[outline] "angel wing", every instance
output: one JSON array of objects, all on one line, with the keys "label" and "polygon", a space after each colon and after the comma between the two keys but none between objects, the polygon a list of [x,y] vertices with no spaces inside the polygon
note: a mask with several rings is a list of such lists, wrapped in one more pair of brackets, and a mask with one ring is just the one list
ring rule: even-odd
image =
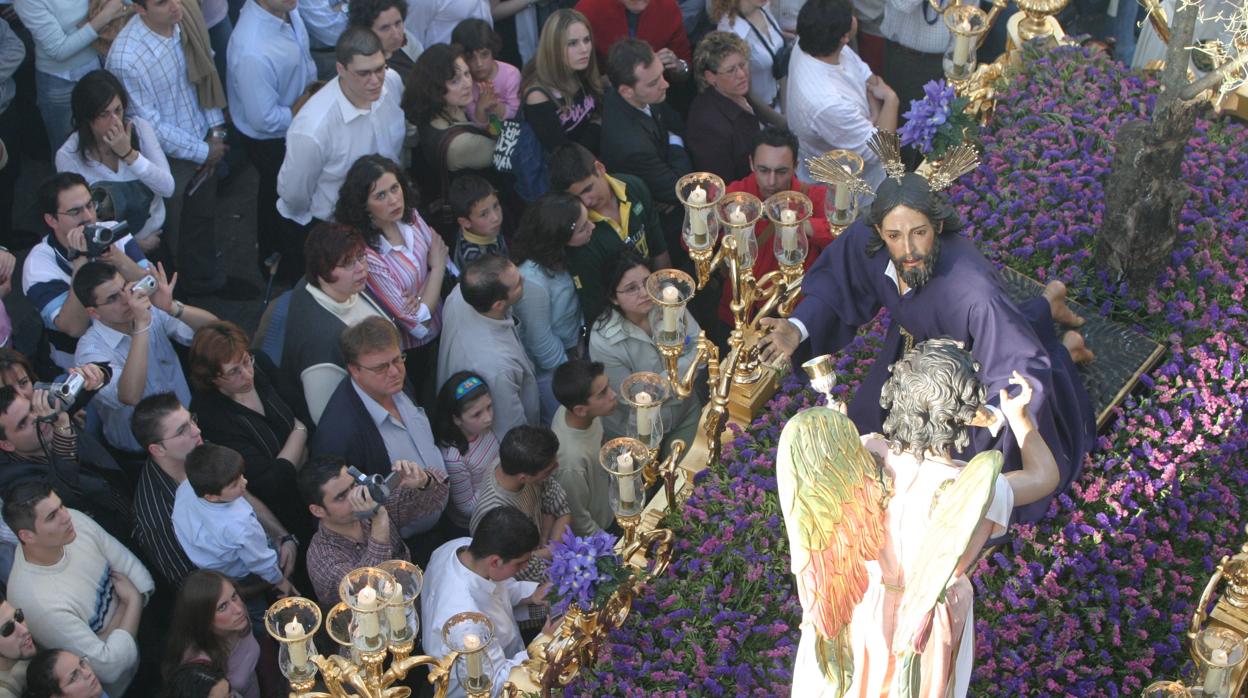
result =
[{"label": "angel wing", "polygon": [[778,490],[791,549],[792,567],[805,616],[811,620],[820,639],[819,654],[822,671],[833,684],[846,688],[853,671],[853,657],[848,651],[848,624],[868,585],[865,561],[876,559],[885,539],[888,484],[881,466],[861,443],[857,430],[848,417],[832,409],[818,407],[805,410],[790,419],[782,432],[778,449],[777,470]]},{"label": "angel wing", "polygon": [[949,486],[942,489],[932,511],[913,570],[909,571],[899,610],[894,643],[894,651],[901,656],[899,679],[904,684],[917,685],[920,680],[918,654],[912,643],[915,633],[942,597],[959,561],[991,503],[996,479],[1000,473],[1005,459],[999,450],[980,452],[967,464]]}]

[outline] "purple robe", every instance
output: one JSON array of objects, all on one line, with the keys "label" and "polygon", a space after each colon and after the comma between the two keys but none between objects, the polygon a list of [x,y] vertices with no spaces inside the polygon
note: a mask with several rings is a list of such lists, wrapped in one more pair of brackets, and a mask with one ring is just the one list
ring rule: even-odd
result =
[{"label": "purple robe", "polygon": [[[890,258],[886,248],[868,257],[865,246],[877,233],[860,220],[826,248],[804,278],[802,299],[793,316],[807,327],[809,338],[802,348],[815,355],[837,352],[850,342],[861,326],[873,319],[881,307],[888,308],[892,321],[880,353],[849,406],[849,415],[862,433],[880,432],[885,414],[878,401],[890,367],[903,352],[902,327],[913,336],[915,344],[931,338],[948,337],[962,342],[981,366],[979,376],[993,405],[999,402],[999,390],[1008,386],[1013,369],[1029,379],[1035,389],[1029,408],[1038,430],[1056,457],[1061,481],[1053,495],[1015,510],[1015,521],[1034,521],[1044,515],[1052,498],[1065,490],[1081,469],[1085,456],[1095,444],[1095,419],[1091,402],[1067,350],[1055,334],[1047,300],[1038,297],[1019,306],[1009,298],[995,270],[970,241],[955,232],[943,232],[935,272],[925,285],[901,296],[894,281],[885,274]],[[1007,425],[994,439],[986,428],[970,428],[971,446],[954,457],[964,460],[985,449],[1000,449],[1006,456],[1005,471],[1021,469],[1020,446]]]}]

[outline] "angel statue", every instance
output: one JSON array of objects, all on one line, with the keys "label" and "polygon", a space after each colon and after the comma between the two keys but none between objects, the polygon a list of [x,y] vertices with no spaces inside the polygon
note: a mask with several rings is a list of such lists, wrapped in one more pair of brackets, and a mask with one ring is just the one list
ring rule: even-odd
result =
[{"label": "angel statue", "polygon": [[1058,483],[1058,465],[1026,409],[1034,391],[1029,381],[1015,371],[1010,383],[1019,389],[1014,397],[1002,388],[998,405],[1022,445],[1022,468],[999,476],[1004,458],[999,450],[980,452],[967,463],[950,457],[969,442],[968,430],[996,421],[986,409],[986,390],[976,374],[980,366],[957,341],[935,338],[916,345],[891,367],[879,401],[887,413],[880,434],[859,435],[852,421],[840,411],[820,406],[802,411],[785,425],[778,448],[777,479],[803,617],[792,687],[792,696],[934,698],[967,696],[973,661],[972,587],[966,573],[988,539],[1005,533],[1012,508],[1047,496]]}]

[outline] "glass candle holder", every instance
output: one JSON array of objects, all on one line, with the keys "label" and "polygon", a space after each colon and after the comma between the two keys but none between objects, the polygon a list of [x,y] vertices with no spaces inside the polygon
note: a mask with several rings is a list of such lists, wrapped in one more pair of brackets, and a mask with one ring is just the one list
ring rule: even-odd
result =
[{"label": "glass candle holder", "polygon": [[757,255],[757,240],[754,229],[756,224],[763,214],[762,200],[747,192],[733,192],[722,197],[716,207],[716,211],[726,234],[732,235],[736,241],[738,258],[742,267],[751,270]]},{"label": "glass candle holder", "polygon": [[423,587],[423,574],[418,566],[408,561],[395,559],[381,563],[378,568],[390,574],[396,581],[396,585],[388,589],[383,588],[383,595],[386,600],[385,615],[386,613],[390,644],[396,644],[414,641],[419,631],[419,617],[417,613],[415,603]]},{"label": "glass candle holder", "polygon": [[725,193],[726,187],[723,179],[711,173],[703,172],[695,172],[681,177],[676,184],[676,194],[685,211],[682,227],[682,237],[689,249],[698,251],[708,249],[714,245],[719,236],[719,222],[714,214],[716,204]]},{"label": "glass candle holder", "polygon": [[1193,644],[1193,648],[1197,659],[1196,673],[1203,678],[1201,684],[1206,698],[1230,698],[1235,688],[1234,677],[1248,659],[1248,647],[1243,636],[1226,627],[1207,627],[1198,634]]},{"label": "glass candle holder", "polygon": [[351,638],[353,647],[362,653],[382,651],[386,648],[389,636],[387,614],[383,613],[388,603],[383,590],[390,589],[397,583],[393,576],[381,569],[373,567],[365,567],[356,569],[344,576],[339,588],[341,600],[352,610]]},{"label": "glass candle holder", "polygon": [[617,517],[627,517],[639,515],[644,509],[645,486],[642,471],[650,456],[648,448],[640,441],[627,437],[619,437],[606,442],[600,449],[600,464],[612,477],[614,486],[610,492],[610,506]]},{"label": "glass candle holder", "polygon": [[469,611],[451,616],[443,625],[442,634],[445,645],[451,650],[461,655],[455,660],[454,672],[459,684],[468,692],[490,692],[493,667],[487,650],[495,635],[493,623],[483,614]]},{"label": "glass candle holder", "polygon": [[813,204],[808,196],[800,192],[792,191],[781,191],[768,198],[764,203],[764,211],[773,228],[773,251],[779,264],[786,266],[795,266],[804,264],[809,252],[809,242],[803,230],[803,224],[813,215]]},{"label": "glass candle holder", "polygon": [[652,338],[657,346],[683,346],[687,337],[686,305],[692,299],[696,288],[693,278],[684,272],[674,269],[663,269],[653,273],[645,280],[645,290],[655,305],[651,313]]},{"label": "glass candle holder", "polygon": [[1158,681],[1145,688],[1143,692],[1143,698],[1193,698],[1192,692],[1180,682],[1172,681]]},{"label": "glass candle holder", "polygon": [[988,30],[987,14],[977,6],[966,4],[958,4],[947,8],[943,15],[943,19],[949,31],[950,39],[944,55],[943,64],[946,77],[952,81],[966,80],[974,73],[977,66],[976,52],[982,37]]},{"label": "glass candle holder", "polygon": [[652,372],[637,372],[623,380],[620,387],[620,398],[630,410],[629,434],[650,449],[658,449],[665,434],[665,427],[662,417],[661,407],[670,397],[670,385],[666,377]]},{"label": "glass candle holder", "polygon": [[[825,204],[825,214],[832,227],[843,229],[853,223],[858,213],[858,198],[850,188],[828,183]],[[825,154],[824,158],[829,159],[857,178],[863,172],[864,162],[861,156],[854,152],[842,149],[836,149]]]},{"label": "glass candle holder", "polygon": [[345,603],[339,602],[328,611],[325,618],[325,625],[327,633],[333,641],[349,654],[353,663],[358,665],[360,661],[359,651],[354,647],[352,640],[352,611]]},{"label": "glass candle holder", "polygon": [[275,602],[264,614],[265,629],[279,644],[279,668],[282,674],[293,683],[307,682],[315,679],[318,670],[311,658],[317,654],[312,638],[320,626],[322,618],[319,607],[311,600],[299,597],[288,597]]}]

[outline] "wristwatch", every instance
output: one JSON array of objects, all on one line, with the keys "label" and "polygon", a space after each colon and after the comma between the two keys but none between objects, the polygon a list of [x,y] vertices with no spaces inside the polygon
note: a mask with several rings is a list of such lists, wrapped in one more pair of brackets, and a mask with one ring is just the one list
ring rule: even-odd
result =
[{"label": "wristwatch", "polygon": [[293,542],[297,548],[299,542],[296,536],[289,533],[284,536],[280,538],[279,544],[284,544],[288,542]]},{"label": "wristwatch", "polygon": [[228,134],[227,129],[223,126],[217,126],[210,129],[209,133],[209,137],[224,140]]},{"label": "wristwatch", "polygon": [[169,314],[175,319],[180,319],[185,309],[185,304],[180,301],[173,301],[173,312]]}]

